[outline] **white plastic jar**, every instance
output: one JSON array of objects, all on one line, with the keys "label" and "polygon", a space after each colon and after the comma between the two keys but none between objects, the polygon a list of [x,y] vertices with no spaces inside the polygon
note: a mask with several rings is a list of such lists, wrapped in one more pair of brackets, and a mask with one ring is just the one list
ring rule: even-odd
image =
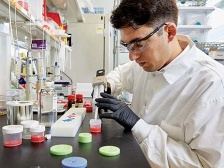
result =
[{"label": "white plastic jar", "polygon": [[39,125],[39,121],[33,120],[24,120],[26,121],[22,121],[21,124],[23,126],[23,130],[22,137],[24,139],[31,139],[31,136],[30,127],[34,126],[38,126]]},{"label": "white plastic jar", "polygon": [[45,137],[44,134],[45,130],[45,126],[43,125],[38,125],[36,126],[32,126],[30,127],[31,137],[31,142],[35,143],[39,143],[44,141]]},{"label": "white plastic jar", "polygon": [[8,126],[4,126],[2,127],[3,139],[3,145],[7,147],[13,147],[18,146],[22,144],[22,138],[23,126],[21,125],[6,125]]}]

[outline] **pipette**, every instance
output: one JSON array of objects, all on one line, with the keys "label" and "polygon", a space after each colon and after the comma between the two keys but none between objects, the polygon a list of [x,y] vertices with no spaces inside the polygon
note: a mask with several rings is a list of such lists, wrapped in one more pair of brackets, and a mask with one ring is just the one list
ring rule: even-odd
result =
[{"label": "pipette", "polygon": [[91,119],[90,122],[90,131],[93,132],[101,132],[101,119],[97,119],[98,117],[98,107],[95,105],[96,103],[95,99],[101,97],[100,94],[102,92],[104,92],[104,90],[106,87],[107,81],[105,75],[105,70],[101,69],[103,70],[98,70],[96,74],[96,77],[93,78],[93,106],[95,109],[94,119]]},{"label": "pipette", "polygon": [[98,108],[99,107],[95,106],[95,112],[94,119],[97,119],[98,113]]},{"label": "pipette", "polygon": [[104,86],[105,85],[102,84],[94,86],[94,92],[93,99],[94,103],[95,111],[94,119],[97,119],[98,111],[98,107],[96,106],[95,105],[96,102],[95,101],[96,98],[100,98],[101,97],[100,94],[102,92],[104,92]]},{"label": "pipette", "polygon": [[95,112],[94,119],[97,119],[98,109],[98,107],[94,104],[96,104],[95,99],[98,98],[99,92],[99,88],[97,84],[95,87],[94,85],[93,98],[93,107],[95,108]]},{"label": "pipette", "polygon": [[95,107],[95,112],[94,119],[97,119],[98,113],[98,107],[95,106],[96,102],[95,103],[95,99],[101,97],[100,94],[102,91],[103,93],[106,86],[107,82],[105,75],[105,71],[103,68],[102,70],[98,70],[96,74],[96,77],[93,78],[93,89],[94,87],[93,96],[93,104],[92,102],[94,109]]}]

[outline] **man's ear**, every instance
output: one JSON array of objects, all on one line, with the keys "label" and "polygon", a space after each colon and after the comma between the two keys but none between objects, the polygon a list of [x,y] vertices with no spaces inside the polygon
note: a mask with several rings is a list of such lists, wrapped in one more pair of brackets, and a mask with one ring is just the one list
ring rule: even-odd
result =
[{"label": "man's ear", "polygon": [[166,29],[166,30],[168,34],[168,40],[169,42],[173,40],[177,33],[177,26],[173,23],[168,23],[168,24],[165,29]]}]

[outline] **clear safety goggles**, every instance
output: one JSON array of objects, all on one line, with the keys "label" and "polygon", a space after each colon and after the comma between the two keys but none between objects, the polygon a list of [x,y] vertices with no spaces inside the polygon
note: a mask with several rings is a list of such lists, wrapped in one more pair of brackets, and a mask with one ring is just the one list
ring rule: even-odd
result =
[{"label": "clear safety goggles", "polygon": [[154,35],[156,33],[165,25],[166,25],[168,24],[164,23],[162,24],[149,34],[146,36],[140,39],[133,41],[129,43],[128,44],[122,41],[121,40],[120,44],[127,48],[128,51],[136,53],[139,53],[143,51],[148,47],[150,43],[149,44],[148,39]]}]

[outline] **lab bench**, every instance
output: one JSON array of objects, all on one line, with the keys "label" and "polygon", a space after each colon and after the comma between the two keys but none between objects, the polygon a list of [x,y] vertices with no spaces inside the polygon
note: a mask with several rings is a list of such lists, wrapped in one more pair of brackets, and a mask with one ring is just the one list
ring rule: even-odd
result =
[{"label": "lab bench", "polygon": [[[131,131],[127,131],[121,126],[113,120],[107,119],[102,120],[102,129],[101,133],[92,133],[92,143],[83,144],[78,142],[78,133],[89,132],[89,120],[93,118],[93,113],[87,113],[79,130],[74,138],[70,137],[54,137],[41,143],[31,143],[29,139],[23,139],[22,145],[13,148],[3,146],[3,133],[0,134],[0,167],[3,168],[61,168],[61,162],[64,158],[77,156],[85,158],[87,161],[87,168],[133,168],[137,167],[144,168],[148,168],[150,167],[144,155]],[[50,154],[50,147],[59,144],[67,144],[73,146],[73,151],[71,154],[63,156],[58,156]],[[116,146],[120,148],[120,154],[116,156],[111,157],[107,157],[99,154],[99,148],[108,145]],[[0,123],[1,129],[6,123],[6,115],[0,117]],[[48,133],[50,129],[46,129],[46,133]],[[34,114],[34,119],[36,117]]]}]

